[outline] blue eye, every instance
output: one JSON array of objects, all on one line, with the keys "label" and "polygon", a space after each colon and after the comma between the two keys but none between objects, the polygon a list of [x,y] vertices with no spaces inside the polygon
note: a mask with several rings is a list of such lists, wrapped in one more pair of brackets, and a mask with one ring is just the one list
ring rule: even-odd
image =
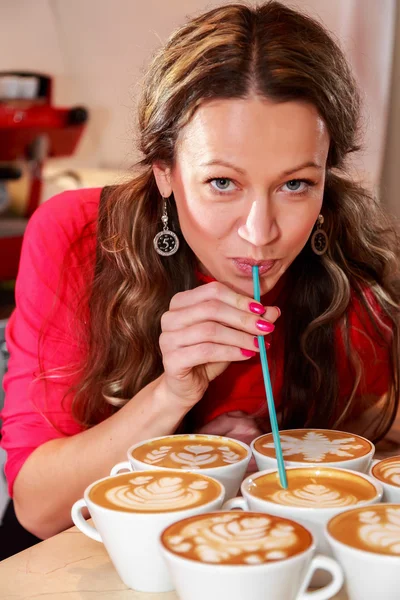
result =
[{"label": "blue eye", "polygon": [[225,191],[229,189],[229,185],[231,182],[231,180],[227,178],[215,178],[208,181],[212,184],[215,182],[216,186],[212,185],[213,189],[219,192],[221,192]]},{"label": "blue eye", "polygon": [[[301,194],[307,192],[309,188],[315,185],[312,181],[305,179],[295,179],[288,181],[283,185],[288,186],[288,191],[292,192],[295,194]],[[300,188],[302,183],[304,187]]]}]

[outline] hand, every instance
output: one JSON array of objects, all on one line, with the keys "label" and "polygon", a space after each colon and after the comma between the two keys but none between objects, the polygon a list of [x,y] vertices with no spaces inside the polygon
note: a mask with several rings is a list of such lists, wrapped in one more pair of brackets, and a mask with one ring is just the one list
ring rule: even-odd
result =
[{"label": "hand", "polygon": [[225,413],[217,417],[197,430],[196,433],[225,436],[239,440],[249,445],[255,438],[263,434],[253,417],[241,411],[230,411],[232,412]]},{"label": "hand", "polygon": [[[257,425],[256,420],[251,416],[241,411],[231,411],[217,417],[196,431],[196,433],[225,436],[231,438],[241,441],[248,445],[256,438],[264,433]],[[247,468],[247,473],[252,473],[257,471],[257,465],[253,456]]]},{"label": "hand", "polygon": [[194,289],[176,294],[171,301],[169,309],[162,317],[161,322],[162,333],[160,337],[160,347],[162,352],[164,368],[163,383],[167,390],[180,400],[184,408],[188,410],[202,398],[210,382],[224,371],[231,361],[245,361],[259,351],[254,342],[255,336],[269,334],[274,330],[273,324],[281,314],[277,307],[263,307],[252,299],[235,292],[222,283],[213,282]]}]

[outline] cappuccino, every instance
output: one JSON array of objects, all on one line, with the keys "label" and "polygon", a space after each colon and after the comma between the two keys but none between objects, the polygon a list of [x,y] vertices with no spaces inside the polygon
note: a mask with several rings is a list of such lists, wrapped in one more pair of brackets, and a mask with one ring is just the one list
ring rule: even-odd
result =
[{"label": "cappuccino", "polygon": [[328,525],[328,532],[335,540],[352,547],[368,552],[385,555],[395,556],[399,558],[399,563],[398,567],[400,571],[400,505],[392,504],[378,504],[371,506],[350,510],[340,514],[333,518]]},{"label": "cappuccino", "polygon": [[188,518],[171,525],[162,534],[161,540],[166,549],[184,558],[199,562],[223,565],[255,565],[287,559],[304,551],[311,547],[313,540],[311,534],[301,525],[293,521],[280,517],[249,512],[220,512],[206,514]]},{"label": "cappuccino", "polygon": [[400,487],[400,456],[395,456],[391,457],[382,460],[373,466],[371,474],[381,482],[395,486]]},{"label": "cappuccino", "polygon": [[[337,463],[365,456],[373,450],[373,444],[365,439],[356,435],[338,431],[314,429],[299,429],[295,430],[280,431],[280,438],[284,458],[294,463]],[[272,434],[266,434],[256,439],[254,443],[254,449],[261,454],[269,457],[276,458],[275,448]]]},{"label": "cappuccino", "polygon": [[252,478],[248,483],[247,490],[250,495],[267,501],[286,506],[314,508],[345,508],[359,503],[372,501],[377,495],[376,489],[370,481],[354,472],[329,468],[303,467],[305,468],[287,469],[288,489],[281,488],[278,472],[272,472]]},{"label": "cappuccino", "polygon": [[367,507],[360,507],[348,510],[331,518],[326,527],[326,536],[335,557],[341,565],[345,574],[347,596],[351,600],[375,600],[379,598],[386,600],[399,600],[400,593],[400,504],[373,504]]},{"label": "cappuccino", "polygon": [[187,470],[200,469],[207,469],[232,465],[238,463],[246,458],[248,454],[246,447],[232,440],[218,436],[210,436],[198,434],[190,435],[176,435],[150,440],[138,445],[130,451],[133,459],[152,467],[170,468]]},{"label": "cappuccino", "polygon": [[125,512],[146,513],[153,512],[157,513],[179,511],[191,508],[195,508],[216,500],[222,494],[222,486],[216,481],[206,476],[195,473],[180,471],[153,471],[149,472],[127,473],[102,480],[96,484],[90,489],[89,498],[93,503],[108,509]]}]

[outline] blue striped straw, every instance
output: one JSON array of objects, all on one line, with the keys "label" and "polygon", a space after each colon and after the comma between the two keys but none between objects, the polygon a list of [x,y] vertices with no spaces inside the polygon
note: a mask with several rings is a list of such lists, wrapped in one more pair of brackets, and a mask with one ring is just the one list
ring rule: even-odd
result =
[{"label": "blue striped straw", "polygon": [[[288,488],[287,478],[286,473],[283,456],[276,414],[268,363],[264,336],[259,335],[258,338],[263,376],[267,400],[269,414],[277,460],[278,465],[278,469],[281,486],[286,489]],[[254,294],[254,298],[259,304],[261,299],[260,292],[260,287],[258,266],[252,266]]]}]

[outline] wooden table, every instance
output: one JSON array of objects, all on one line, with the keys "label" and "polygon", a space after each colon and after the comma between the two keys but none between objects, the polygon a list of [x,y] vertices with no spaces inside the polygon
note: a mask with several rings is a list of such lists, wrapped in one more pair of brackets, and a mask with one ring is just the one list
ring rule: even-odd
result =
[{"label": "wooden table", "polygon": [[[21,600],[25,599],[48,600],[178,600],[177,595],[173,592],[158,594],[145,594],[128,589],[119,578],[102,544],[88,538],[74,527],[62,533],[42,542],[31,548],[0,562],[0,600]],[[346,600],[346,595],[340,594],[334,600]]]}]

